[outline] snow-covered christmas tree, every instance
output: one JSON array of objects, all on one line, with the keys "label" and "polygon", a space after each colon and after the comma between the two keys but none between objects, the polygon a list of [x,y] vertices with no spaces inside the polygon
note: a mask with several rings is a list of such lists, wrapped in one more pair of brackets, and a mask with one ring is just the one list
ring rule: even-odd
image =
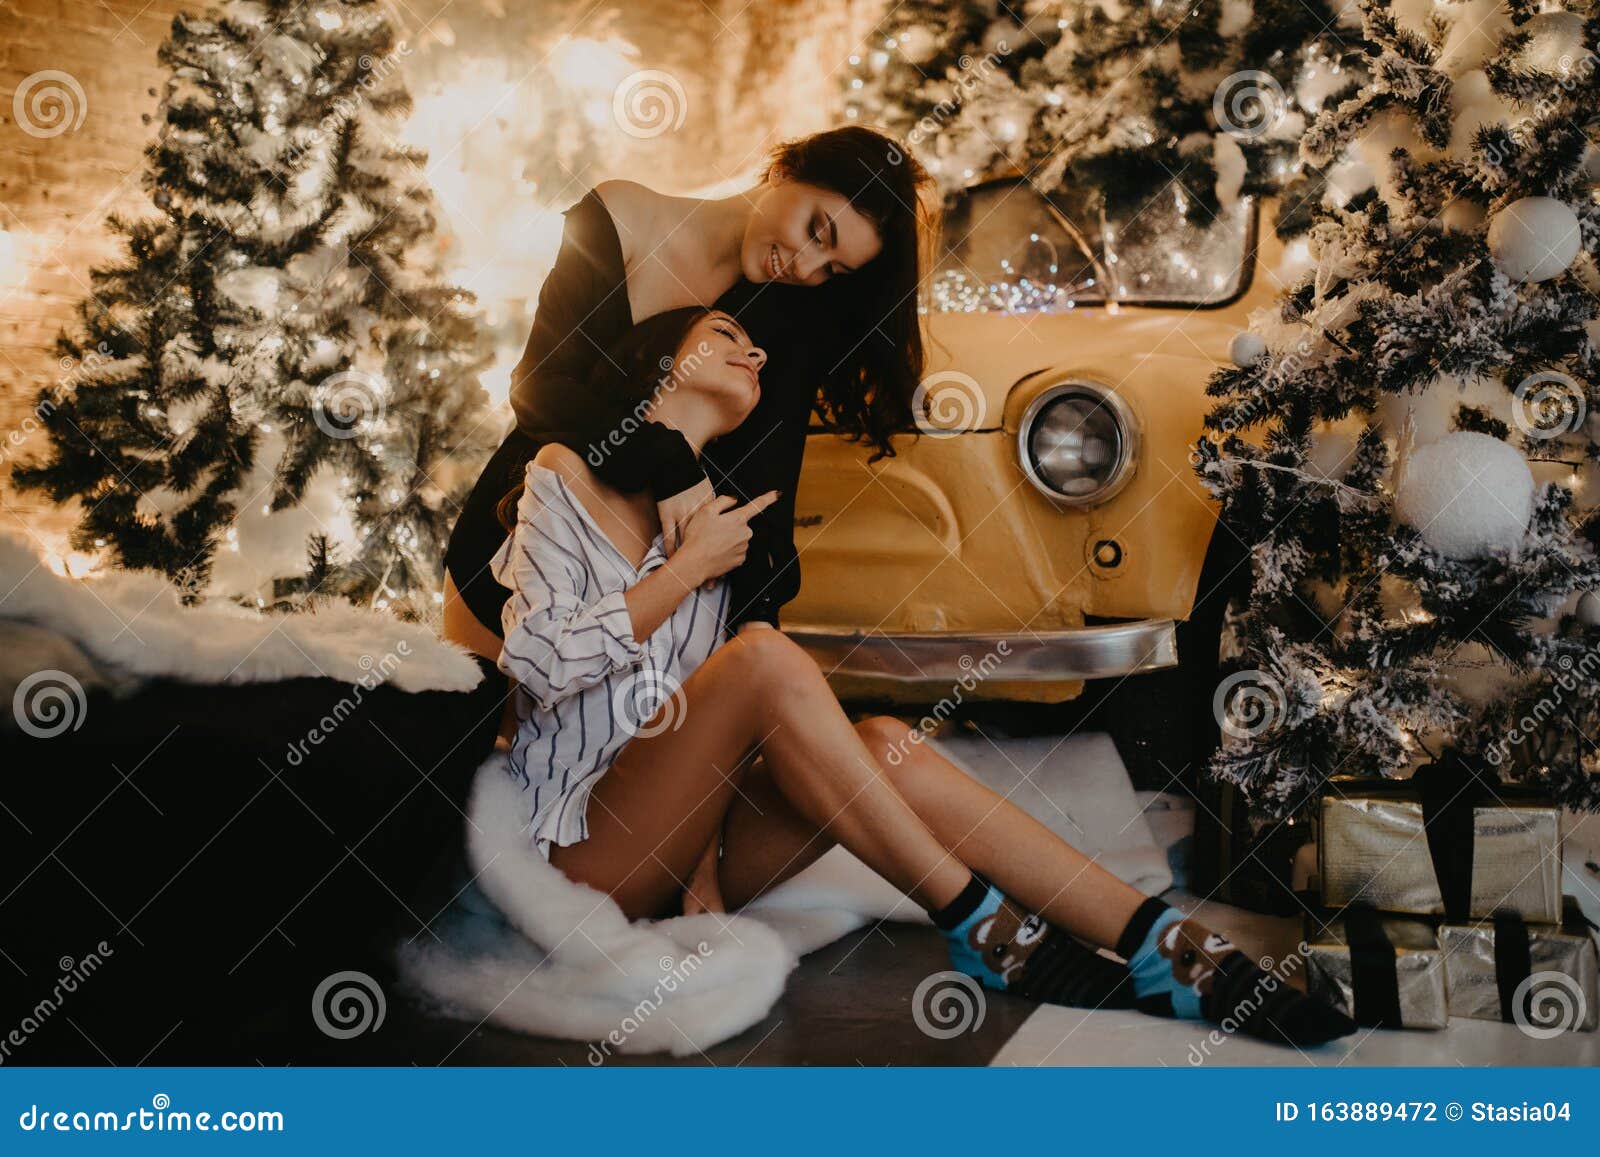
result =
[{"label": "snow-covered christmas tree", "polygon": [[1335,775],[1399,776],[1425,761],[1481,769],[1544,786],[1569,807],[1600,807],[1600,567],[1595,550],[1600,226],[1595,141],[1600,122],[1599,19],[1590,1],[1362,2],[1363,34],[1372,50],[1370,86],[1325,108],[1300,143],[1305,164],[1344,174],[1316,209],[1308,237],[1315,266],[1280,303],[1251,317],[1252,339],[1236,342],[1240,364],[1213,379],[1212,435],[1197,445],[1201,472],[1233,530],[1252,546],[1246,591],[1233,624],[1241,651],[1216,700],[1226,738],[1212,769],[1276,816],[1296,813]]},{"label": "snow-covered christmas tree", "polygon": [[440,555],[460,501],[500,431],[476,378],[492,356],[478,332],[471,295],[450,285],[441,270],[434,204],[419,152],[396,142],[410,102],[399,74],[408,51],[379,4],[365,0],[232,0],[203,16],[177,16],[159,57],[171,70],[143,180],[159,214],[114,223],[127,241],[126,259],[96,272],[75,326],[58,340],[67,382],[40,394],[52,451],[48,462],[15,470],[15,482],[80,504],[71,544],[127,567],[158,568],[196,595],[224,595],[264,606],[322,591],[412,614],[424,613],[437,598]]},{"label": "snow-covered christmas tree", "polygon": [[1362,78],[1360,42],[1336,16],[1341,5],[1327,0],[1033,0],[1011,5],[992,0],[910,0],[896,4],[854,63],[845,105],[846,117],[886,126],[906,138],[949,195],[991,176],[1021,171],[1045,194],[1074,189],[1095,189],[1113,215],[1129,214],[1174,180],[1189,192],[1186,211],[1215,213],[1218,200],[1278,188],[1302,176],[1294,158],[1295,142],[1325,100],[1354,88]]}]

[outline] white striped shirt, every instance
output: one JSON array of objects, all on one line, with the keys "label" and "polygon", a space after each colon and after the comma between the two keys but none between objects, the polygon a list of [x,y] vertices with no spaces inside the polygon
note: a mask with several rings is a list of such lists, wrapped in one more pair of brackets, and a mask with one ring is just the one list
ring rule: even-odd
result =
[{"label": "white striped shirt", "polygon": [[529,461],[516,526],[490,562],[495,579],[513,591],[502,612],[504,644],[497,666],[515,681],[516,732],[509,767],[528,804],[528,834],[543,855],[552,842],[563,847],[588,838],[586,812],[588,797],[623,747],[666,705],[665,726],[681,711],[681,683],[722,643],[730,593],[725,579],[690,592],[648,640],[637,642],[623,594],[666,560],[660,533],[636,569],[616,548],[558,472]]}]

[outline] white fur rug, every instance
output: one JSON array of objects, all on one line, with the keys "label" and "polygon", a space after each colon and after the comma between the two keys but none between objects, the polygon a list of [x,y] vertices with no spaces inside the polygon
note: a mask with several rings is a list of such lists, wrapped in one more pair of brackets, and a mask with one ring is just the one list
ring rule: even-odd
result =
[{"label": "white fur rug", "polygon": [[[834,848],[813,865],[733,916],[706,914],[630,924],[612,899],[564,877],[530,846],[520,820],[525,805],[510,778],[503,749],[479,767],[468,809],[466,856],[470,881],[432,929],[439,939],[415,938],[397,950],[405,987],[451,1016],[537,1035],[593,1042],[589,1059],[599,1065],[609,1053],[694,1053],[737,1034],[766,1017],[800,957],[873,920],[928,921],[924,911],[842,848]],[[1064,740],[937,741],[965,769],[1054,827],[1077,835],[1080,821],[1095,837],[1071,841],[1101,856],[1109,869],[1149,891],[1162,891],[1171,880],[1108,736],[1083,735]]]},{"label": "white fur rug", "polygon": [[[0,535],[0,619],[42,627],[73,640],[111,682],[125,685],[145,677],[164,676],[197,683],[229,684],[324,676],[370,686],[386,682],[404,691],[469,691],[483,679],[483,671],[467,650],[437,637],[425,624],[404,622],[385,612],[358,607],[345,600],[330,600],[307,613],[267,615],[219,599],[185,607],[176,588],[161,574],[149,571],[114,570],[82,580],[55,575],[45,564],[35,544],[9,530]],[[7,669],[29,662],[30,656],[10,655]],[[39,666],[51,666],[48,653],[39,657]],[[37,632],[22,632],[19,637],[37,638]]]}]

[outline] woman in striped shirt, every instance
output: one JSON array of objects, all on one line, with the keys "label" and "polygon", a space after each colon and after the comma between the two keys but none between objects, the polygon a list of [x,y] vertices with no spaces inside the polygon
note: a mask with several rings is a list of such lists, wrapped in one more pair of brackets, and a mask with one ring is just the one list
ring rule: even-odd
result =
[{"label": "woman in striped shirt", "polygon": [[[749,520],[778,497],[771,491],[741,506],[730,496],[715,497],[689,517],[679,549],[666,556],[654,498],[601,483],[591,463],[628,436],[627,422],[652,421],[678,430],[695,452],[740,425],[756,403],[765,355],[726,312],[696,306],[661,314],[635,327],[600,362],[591,389],[640,394],[630,419],[586,455],[552,442],[529,463],[524,484],[505,497],[517,509],[512,535],[493,558],[494,576],[514,591],[504,611],[500,668],[514,680],[517,727],[510,766],[527,796],[529,838],[565,876],[610,894],[631,919],[740,906],[811,863],[837,841],[923,906],[945,936],[954,966],[988,986],[1058,1003],[1137,1007],[1158,1015],[1200,1018],[1303,1046],[1354,1030],[1350,1019],[1261,972],[1241,950],[1156,898],[1141,895],[885,716],[852,725],[815,662],[774,626],[747,629],[725,641],[729,573],[742,563],[751,535]],[[1117,952],[1127,964],[1099,954],[1076,937]]]},{"label": "woman in striped shirt", "polygon": [[[529,801],[529,834],[542,854],[586,840],[588,797],[629,739],[650,732],[652,717],[722,641],[729,616],[729,585],[721,576],[741,562],[751,535],[748,520],[776,498],[771,492],[733,511],[733,498],[716,499],[698,524],[697,542],[686,558],[667,560],[651,493],[622,494],[603,483],[574,451],[552,442],[526,464],[524,483],[506,495],[499,513],[510,534],[490,562],[493,576],[512,592],[502,611],[500,669],[512,678],[516,727],[510,765]],[[763,356],[729,314],[692,306],[648,319],[625,336],[591,379],[591,388],[610,393],[621,365],[662,374],[654,418],[686,432],[736,428],[755,404]],[[671,375],[660,370],[656,352],[669,359],[679,354],[680,339],[692,352],[680,356]],[[682,397],[667,401],[684,384]]]}]

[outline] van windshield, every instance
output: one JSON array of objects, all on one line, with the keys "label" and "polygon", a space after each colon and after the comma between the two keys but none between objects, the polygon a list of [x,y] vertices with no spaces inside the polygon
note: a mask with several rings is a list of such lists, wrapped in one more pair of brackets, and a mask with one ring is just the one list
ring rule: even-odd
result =
[{"label": "van windshield", "polygon": [[940,257],[930,282],[930,311],[1052,312],[1104,304],[1108,297],[1129,305],[1220,305],[1245,289],[1254,213],[1253,198],[1239,198],[1214,216],[1202,206],[1187,206],[1182,188],[1175,182],[1137,208],[1113,215],[1096,190],[1064,191],[1046,197],[1023,179],[1009,178],[977,184],[944,213]]}]

